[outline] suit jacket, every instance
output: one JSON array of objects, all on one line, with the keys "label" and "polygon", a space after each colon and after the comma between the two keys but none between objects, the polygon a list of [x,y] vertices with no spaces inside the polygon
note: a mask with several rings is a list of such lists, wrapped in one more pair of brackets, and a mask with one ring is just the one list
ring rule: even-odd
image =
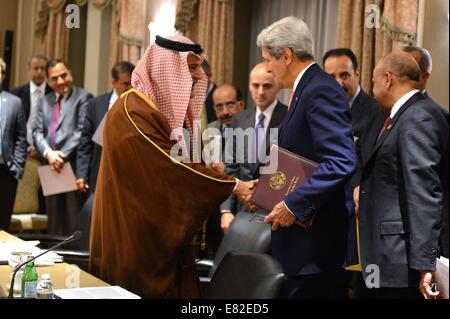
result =
[{"label": "suit jacket", "polygon": [[307,69],[295,90],[289,111],[281,125],[279,146],[294,153],[320,163],[314,174],[285,198],[286,205],[295,215],[298,220],[303,223],[314,214],[314,221],[310,229],[306,230],[295,225],[272,232],[272,253],[280,262],[287,276],[306,275],[340,268],[350,263],[346,258],[354,257],[356,250],[351,257],[347,251],[349,238],[348,230],[349,220],[354,218],[354,211],[348,211],[353,196],[346,190],[346,183],[356,167],[356,158],[351,125],[351,117],[347,99],[343,90],[336,81],[322,70],[318,65],[314,64]]},{"label": "suit jacket", "polygon": [[7,92],[2,91],[0,94],[0,128],[1,154],[10,173],[18,180],[22,177],[24,170],[27,152],[26,131],[26,125],[24,112],[19,98]]},{"label": "suit jacket", "polygon": [[[74,86],[69,93],[62,107],[57,126],[56,133],[56,150],[62,151],[65,155],[65,161],[71,163],[74,172],[76,172],[76,155],[86,114],[88,102],[92,97],[92,94],[78,87]],[[39,101],[37,110],[36,119],[33,130],[33,141],[37,150],[39,153],[43,162],[48,163],[43,157],[43,154],[47,148],[50,148],[50,133],[56,96],[55,92],[51,92]]]},{"label": "suit jacket", "polygon": [[91,192],[95,191],[95,187],[102,153],[102,147],[91,140],[100,123],[108,111],[109,103],[112,93],[110,92],[94,98],[89,101],[83,127],[77,154],[77,178],[82,178],[88,181]]},{"label": "suit jacket", "polygon": [[[244,160],[242,164],[237,161],[234,154],[232,163],[226,163],[225,168],[225,173],[245,181],[252,180],[259,177],[259,165],[255,165],[254,163],[249,163],[248,156],[248,150],[255,149],[253,143],[245,144],[244,151]],[[287,113],[287,106],[279,102],[278,102],[273,111],[266,134],[266,140],[271,142],[266,143],[266,154],[270,149],[271,145],[275,142],[278,143],[277,139],[273,140],[274,136],[270,137],[270,128],[278,128]],[[235,115],[233,123],[233,128],[241,128],[245,131],[246,129],[255,127],[256,108],[253,107]],[[221,206],[221,210],[228,210],[235,214],[242,211],[249,211],[247,207],[237,198],[237,196],[232,194]],[[233,145],[233,151],[235,148]]]},{"label": "suit jacket", "polygon": [[207,119],[207,123],[210,123],[217,120],[216,114],[214,108],[213,96],[214,92],[217,87],[215,83],[213,83],[213,89],[209,93],[206,98],[205,101],[206,115]]},{"label": "suit jacket", "polygon": [[[25,119],[27,123],[30,113],[31,102],[30,89],[30,84],[28,81],[28,83],[18,87],[12,90],[11,93],[17,96],[21,99],[23,108],[25,112]],[[48,85],[46,85],[45,94],[46,95],[52,92],[52,88]]]},{"label": "suit jacket", "polygon": [[368,95],[361,89],[361,90],[353,103],[351,108],[352,124],[352,129],[355,139],[359,139],[364,133],[367,128],[370,116],[374,113],[380,112],[378,104],[374,98]]},{"label": "suit jacket", "polygon": [[382,127],[387,116],[387,115],[381,112],[375,99],[368,95],[361,89],[351,108],[352,120],[352,128],[355,141],[356,151],[358,159],[358,167],[351,180],[351,189],[353,189],[360,184],[360,182],[362,171],[362,163],[367,161],[367,157],[371,155],[371,152],[375,144],[378,134]]},{"label": "suit jacket", "polygon": [[[426,98],[420,93],[416,93],[401,107],[392,120],[390,127],[381,135],[364,167],[360,189],[360,231],[361,259],[363,270],[370,264],[379,265],[380,287],[417,287],[420,275],[416,270],[435,270],[435,266],[443,211],[446,207],[448,215],[448,156],[449,140],[448,113],[431,100]],[[370,274],[363,271],[364,278]]]}]

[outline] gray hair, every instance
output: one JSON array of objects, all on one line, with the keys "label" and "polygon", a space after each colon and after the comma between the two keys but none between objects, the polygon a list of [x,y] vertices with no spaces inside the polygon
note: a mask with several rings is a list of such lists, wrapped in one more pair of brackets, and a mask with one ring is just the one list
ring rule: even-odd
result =
[{"label": "gray hair", "polygon": [[2,75],[6,74],[6,63],[1,57],[0,59],[0,68],[1,70],[0,75]]},{"label": "gray hair", "polygon": [[421,72],[426,72],[431,73],[432,69],[432,59],[431,55],[428,50],[424,48],[416,46],[406,46],[402,48],[403,51],[409,53],[414,52],[418,52],[420,56],[420,58],[417,62],[420,68]]},{"label": "gray hair", "polygon": [[268,49],[271,55],[277,59],[281,57],[282,53],[285,48],[290,48],[299,59],[303,61],[308,60],[314,60],[314,43],[313,38],[305,22],[299,18],[293,16],[289,16],[279,20],[261,31],[257,38],[257,46],[261,48],[264,47]]}]

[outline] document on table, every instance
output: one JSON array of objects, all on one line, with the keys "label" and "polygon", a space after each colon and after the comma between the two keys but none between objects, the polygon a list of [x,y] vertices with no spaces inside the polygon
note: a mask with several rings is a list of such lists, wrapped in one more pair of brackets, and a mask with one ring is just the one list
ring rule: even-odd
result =
[{"label": "document on table", "polygon": [[108,286],[106,287],[92,287],[84,288],[62,289],[58,289],[53,292],[58,297],[62,299],[142,299],[138,296],[124,289],[119,286]]},{"label": "document on table", "polygon": [[40,181],[43,191],[44,196],[48,196],[63,193],[74,191],[78,190],[76,183],[76,179],[70,163],[65,163],[59,173],[52,169],[50,165],[40,166],[38,170]]},{"label": "document on table", "polygon": [[[40,249],[36,246],[41,242],[37,241],[23,241],[21,242],[0,242],[0,265],[9,265],[13,268],[17,265],[20,259],[20,254],[28,254],[33,256],[37,256],[44,251]],[[54,265],[54,263],[63,261],[63,258],[55,252],[49,252],[35,260],[35,266],[43,266]]]},{"label": "document on table", "polygon": [[440,298],[449,299],[449,259],[444,257],[439,257],[441,258],[437,259],[436,266],[436,271],[434,277],[435,282],[439,285],[437,289],[440,293]]}]

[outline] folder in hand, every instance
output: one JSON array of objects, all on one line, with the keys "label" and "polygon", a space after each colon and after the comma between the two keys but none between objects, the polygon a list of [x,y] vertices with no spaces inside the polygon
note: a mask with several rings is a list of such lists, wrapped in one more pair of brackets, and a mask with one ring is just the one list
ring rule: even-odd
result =
[{"label": "folder in hand", "polygon": [[[251,202],[258,207],[270,212],[276,204],[284,200],[287,195],[304,183],[304,181],[310,177],[319,164],[284,149],[276,145],[273,145],[269,156],[269,160],[266,166],[262,168],[261,174],[258,182],[255,187],[252,197]],[[302,224],[297,220],[295,224],[305,229],[311,226],[313,215],[306,224]],[[271,167],[274,163],[278,164],[276,168]],[[269,167],[273,168],[269,171]]]},{"label": "folder in hand", "polygon": [[38,172],[44,196],[49,196],[78,190],[76,183],[76,179],[70,163],[65,163],[59,173],[52,169],[50,165],[46,165],[38,167]]}]

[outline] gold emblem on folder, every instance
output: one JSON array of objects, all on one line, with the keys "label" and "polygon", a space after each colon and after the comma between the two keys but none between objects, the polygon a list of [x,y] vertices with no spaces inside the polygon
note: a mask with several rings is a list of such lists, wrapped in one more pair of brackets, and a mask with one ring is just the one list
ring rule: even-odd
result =
[{"label": "gold emblem on folder", "polygon": [[286,183],[286,175],[282,172],[278,171],[270,176],[269,184],[271,188],[275,190],[279,190],[283,188]]}]

